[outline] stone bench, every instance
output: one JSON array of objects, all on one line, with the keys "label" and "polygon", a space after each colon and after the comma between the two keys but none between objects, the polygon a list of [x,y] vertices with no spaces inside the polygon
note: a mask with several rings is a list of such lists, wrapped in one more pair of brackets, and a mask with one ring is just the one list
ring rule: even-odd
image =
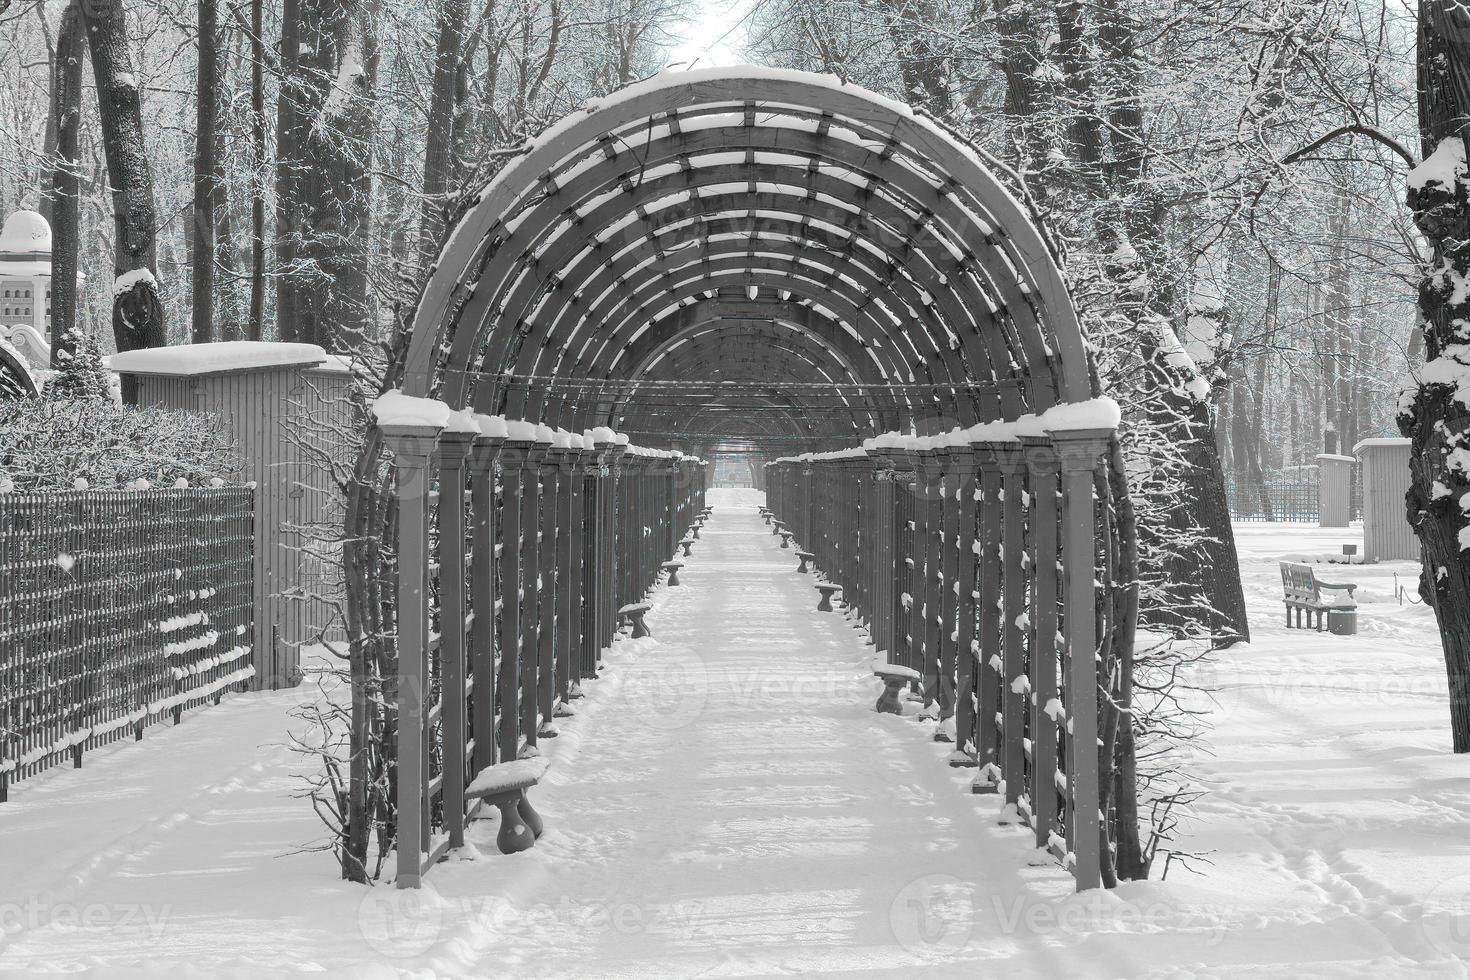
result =
[{"label": "stone bench", "polygon": [[692,555],[691,549],[695,539],[691,536],[687,536],[679,541],[679,545],[683,547],[683,557],[689,557]]},{"label": "stone bench", "polygon": [[774,518],[770,523],[773,529],[772,533],[773,536],[778,535],[788,526],[782,521]]},{"label": "stone bench", "polygon": [[809,573],[808,564],[814,560],[815,555],[806,551],[799,550],[795,553],[801,563],[796,572],[804,574]]},{"label": "stone bench", "polygon": [[774,519],[774,514],[765,508],[761,508],[759,513],[764,520],[765,526],[771,526],[772,522]]},{"label": "stone bench", "polygon": [[817,610],[824,612],[831,612],[835,611],[832,602],[833,595],[841,590],[840,586],[828,584],[818,584],[816,587],[821,595]]},{"label": "stone bench", "polygon": [[781,543],[780,547],[783,549],[789,549],[791,545],[790,544],[793,536],[793,532],[783,529],[777,531],[781,538]]},{"label": "stone bench", "polygon": [[623,606],[618,611],[619,616],[631,624],[632,628],[631,639],[637,639],[647,637],[652,635],[643,618],[651,608],[651,604],[646,602],[639,602]]},{"label": "stone bench", "polygon": [[876,702],[875,709],[880,713],[902,714],[900,695],[905,687],[920,679],[920,673],[912,669],[900,665],[886,664],[875,667],[873,675],[884,681],[885,689]]},{"label": "stone bench", "polygon": [[678,571],[684,567],[684,563],[680,561],[668,561],[661,564],[662,569],[668,573],[667,585],[672,587],[680,585],[678,578]]},{"label": "stone bench", "polygon": [[529,758],[489,766],[480,771],[465,790],[465,799],[482,799],[500,810],[501,822],[496,840],[499,850],[506,855],[530,849],[543,832],[543,822],[529,802],[527,791],[538,783],[547,769],[547,759]]}]

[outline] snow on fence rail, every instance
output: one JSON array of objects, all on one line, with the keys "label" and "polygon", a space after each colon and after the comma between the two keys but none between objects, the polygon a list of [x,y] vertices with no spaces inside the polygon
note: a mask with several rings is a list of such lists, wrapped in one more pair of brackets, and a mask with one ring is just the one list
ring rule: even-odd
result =
[{"label": "snow on fence rail", "polygon": [[0,493],[0,801],[5,801],[11,784],[67,760],[80,767],[84,751],[131,735],[139,739],[147,726],[212,700],[254,675],[252,595],[253,490],[245,488]]}]

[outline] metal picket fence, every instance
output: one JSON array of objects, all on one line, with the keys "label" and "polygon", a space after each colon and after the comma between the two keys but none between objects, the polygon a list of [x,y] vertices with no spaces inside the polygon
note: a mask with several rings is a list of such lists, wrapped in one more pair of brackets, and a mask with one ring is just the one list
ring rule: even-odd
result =
[{"label": "metal picket fence", "polygon": [[186,710],[220,698],[225,690],[253,676],[252,556],[254,491],[244,488],[0,493],[0,801],[6,800],[10,785],[67,760],[79,768],[85,751],[130,736],[141,739],[146,727],[169,717],[177,724]]}]

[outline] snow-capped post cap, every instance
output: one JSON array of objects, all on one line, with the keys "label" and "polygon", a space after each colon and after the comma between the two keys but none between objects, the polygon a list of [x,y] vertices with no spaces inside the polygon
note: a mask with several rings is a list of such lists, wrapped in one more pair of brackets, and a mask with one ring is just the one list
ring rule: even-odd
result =
[{"label": "snow-capped post cap", "polygon": [[511,442],[532,443],[536,442],[536,424],[520,420],[506,420],[507,438]]},{"label": "snow-capped post cap", "polygon": [[537,423],[535,426],[535,441],[543,445],[550,446],[554,443],[554,433],[552,429],[543,423]]},{"label": "snow-capped post cap", "polygon": [[320,346],[312,344],[250,341],[229,341],[142,349],[113,354],[109,359],[109,368],[120,374],[194,377],[221,374],[230,374],[298,367],[315,367],[326,362],[329,356]]},{"label": "snow-capped post cap", "polygon": [[1121,411],[1119,405],[1111,398],[1104,396],[1083,401],[1058,405],[1043,413],[1040,419],[1041,425],[1046,433],[1098,430],[1116,430],[1121,421]]},{"label": "snow-capped post cap", "polygon": [[600,426],[590,430],[593,439],[596,443],[602,445],[614,443],[616,435],[611,428],[604,426]]},{"label": "snow-capped post cap", "polygon": [[503,440],[509,437],[506,421],[503,417],[477,414],[475,420],[482,438],[496,440]]},{"label": "snow-capped post cap", "polygon": [[431,399],[405,395],[402,391],[394,389],[384,393],[376,398],[372,406],[372,414],[377,425],[382,429],[414,429],[438,431],[443,429],[450,423],[451,409],[442,402]]},{"label": "snow-capped post cap", "polygon": [[480,428],[474,412],[470,409],[463,409],[456,411],[451,411],[443,431],[450,433],[456,433],[475,436],[480,435]]}]

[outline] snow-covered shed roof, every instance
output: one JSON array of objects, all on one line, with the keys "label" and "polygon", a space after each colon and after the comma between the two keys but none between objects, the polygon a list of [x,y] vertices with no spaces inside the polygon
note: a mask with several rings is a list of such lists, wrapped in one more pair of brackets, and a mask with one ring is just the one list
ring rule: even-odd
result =
[{"label": "snow-covered shed roof", "polygon": [[121,374],[192,376],[231,373],[294,366],[315,366],[327,362],[328,356],[322,347],[313,344],[248,341],[229,341],[216,343],[181,345],[121,352],[111,357],[111,369]]}]

